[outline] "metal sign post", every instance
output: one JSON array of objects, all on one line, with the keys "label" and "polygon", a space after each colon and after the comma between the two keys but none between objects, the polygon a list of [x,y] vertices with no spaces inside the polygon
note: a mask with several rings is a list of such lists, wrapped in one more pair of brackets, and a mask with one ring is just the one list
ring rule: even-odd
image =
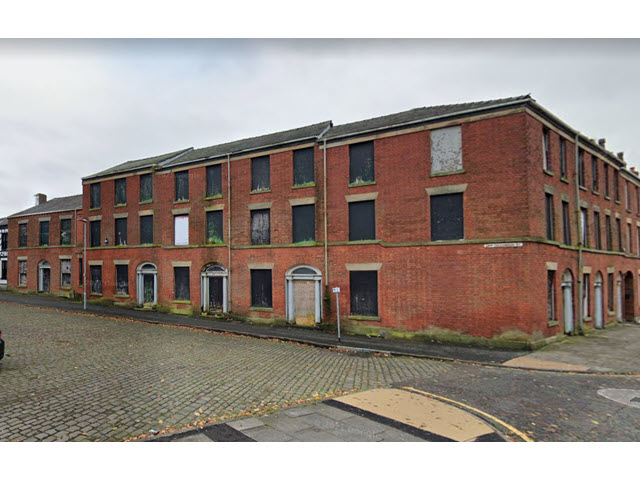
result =
[{"label": "metal sign post", "polygon": [[340,287],[333,287],[332,291],[336,294],[336,300],[337,322],[337,329],[338,341],[341,342],[341,334],[340,321],[339,300]]}]

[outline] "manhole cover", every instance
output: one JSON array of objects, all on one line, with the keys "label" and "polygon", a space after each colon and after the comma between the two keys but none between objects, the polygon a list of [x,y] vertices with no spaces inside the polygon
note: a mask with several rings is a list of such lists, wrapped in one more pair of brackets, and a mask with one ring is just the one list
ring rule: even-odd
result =
[{"label": "manhole cover", "polygon": [[606,398],[622,404],[636,408],[640,408],[640,390],[624,389],[600,389],[597,393],[602,396]]}]

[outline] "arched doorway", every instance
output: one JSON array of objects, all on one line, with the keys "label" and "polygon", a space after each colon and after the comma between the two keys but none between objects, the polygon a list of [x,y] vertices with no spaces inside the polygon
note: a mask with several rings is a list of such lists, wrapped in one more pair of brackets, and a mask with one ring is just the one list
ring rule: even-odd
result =
[{"label": "arched doorway", "polygon": [[594,286],[594,316],[595,328],[600,329],[604,328],[603,303],[603,293],[602,289],[603,277],[601,272],[597,272],[595,279]]},{"label": "arched doorway", "polygon": [[322,276],[319,270],[314,267],[306,265],[292,267],[286,273],[286,304],[287,322],[294,323],[300,325],[312,325],[321,323],[322,307]]},{"label": "arched doorway", "polygon": [[623,321],[623,304],[622,289],[622,285],[623,281],[621,272],[616,275],[616,293],[615,297],[616,301],[616,319],[619,323]]},{"label": "arched doorway", "polygon": [[46,293],[50,292],[50,280],[51,276],[50,271],[50,265],[48,261],[43,260],[38,263],[38,292],[42,293]]},{"label": "arched doorway", "polygon": [[634,302],[634,280],[632,272],[628,271],[624,277],[624,321],[631,322],[635,321]]},{"label": "arched doorway", "polygon": [[574,330],[574,322],[573,289],[573,277],[571,272],[568,268],[564,273],[562,279],[563,308],[564,333],[571,334]]},{"label": "arched doorway", "polygon": [[136,271],[137,275],[137,302],[139,306],[149,307],[157,305],[157,269],[155,265],[149,262],[146,262],[139,265]]},{"label": "arched doorway", "polygon": [[228,313],[228,272],[225,267],[219,264],[209,264],[204,267],[201,273],[201,287],[202,309],[204,313]]}]

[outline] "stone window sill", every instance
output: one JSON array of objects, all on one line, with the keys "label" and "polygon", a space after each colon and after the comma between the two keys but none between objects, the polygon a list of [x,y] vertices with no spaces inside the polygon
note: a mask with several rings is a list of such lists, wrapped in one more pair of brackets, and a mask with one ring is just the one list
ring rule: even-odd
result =
[{"label": "stone window sill", "polygon": [[267,312],[273,312],[273,308],[263,307],[250,307],[249,311]]},{"label": "stone window sill", "polygon": [[348,316],[349,320],[360,321],[371,321],[380,322],[381,318],[378,316],[373,316],[353,315]]},{"label": "stone window sill", "polygon": [[579,188],[580,190],[584,191],[588,191],[588,189],[584,186],[580,185]]},{"label": "stone window sill", "polygon": [[127,294],[117,294],[113,297],[118,298],[128,298],[131,297]]},{"label": "stone window sill", "polygon": [[309,183],[300,184],[296,184],[292,186],[292,189],[300,189],[313,187],[317,186],[315,182],[307,182]]},{"label": "stone window sill", "polygon": [[548,320],[547,325],[548,327],[552,327],[560,325],[559,324],[558,320]]},{"label": "stone window sill", "polygon": [[190,201],[190,199],[183,199],[181,200],[174,200],[173,204],[180,204],[189,203]]},{"label": "stone window sill", "polygon": [[267,193],[271,193],[271,189],[270,188],[268,189],[252,190],[250,193],[251,195]]},{"label": "stone window sill", "polygon": [[189,300],[173,300],[172,303],[175,304],[186,304],[190,305],[192,302]]},{"label": "stone window sill", "polygon": [[569,181],[567,177],[561,177],[560,180],[565,183],[568,184],[569,184]]},{"label": "stone window sill", "polygon": [[204,200],[211,200],[224,198],[222,194],[215,194],[217,195],[208,196],[204,197]]},{"label": "stone window sill", "polygon": [[125,207],[128,205],[125,203],[121,204],[115,204],[114,207],[117,208]]},{"label": "stone window sill", "polygon": [[547,175],[552,177],[555,176],[553,172],[549,171],[550,170],[543,169],[543,173]]},{"label": "stone window sill", "polygon": [[465,174],[467,170],[463,169],[459,169],[459,170],[450,171],[446,172],[430,173],[430,178],[440,177],[454,175]]},{"label": "stone window sill", "polygon": [[350,183],[349,182],[348,187],[352,188],[353,187],[359,187],[372,185],[376,185],[376,181],[363,181],[361,182],[356,182]]},{"label": "stone window sill", "polygon": [[139,205],[148,204],[153,203],[153,199],[148,199],[150,200],[144,200],[139,202]]},{"label": "stone window sill", "polygon": [[91,296],[102,297],[103,295],[104,294],[91,292],[88,294]]}]

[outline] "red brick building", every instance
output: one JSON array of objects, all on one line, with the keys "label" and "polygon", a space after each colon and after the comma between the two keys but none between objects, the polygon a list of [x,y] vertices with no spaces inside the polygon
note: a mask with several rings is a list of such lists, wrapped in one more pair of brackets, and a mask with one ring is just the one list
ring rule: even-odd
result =
[{"label": "red brick building", "polygon": [[[490,101],[423,108],[335,127],[330,122],[200,149],[189,149],[123,164],[83,179],[83,211],[90,227],[88,259],[93,297],[187,313],[228,313],[257,321],[286,321],[302,325],[336,322],[336,298],[327,287],[339,287],[342,325],[357,332],[432,336],[462,341],[467,336],[531,342],[638,317],[637,284],[640,266],[640,178],[625,166],[623,155],[610,153],[603,142],[584,137],[527,96]],[[10,264],[10,283],[18,278],[15,265]]]}]

